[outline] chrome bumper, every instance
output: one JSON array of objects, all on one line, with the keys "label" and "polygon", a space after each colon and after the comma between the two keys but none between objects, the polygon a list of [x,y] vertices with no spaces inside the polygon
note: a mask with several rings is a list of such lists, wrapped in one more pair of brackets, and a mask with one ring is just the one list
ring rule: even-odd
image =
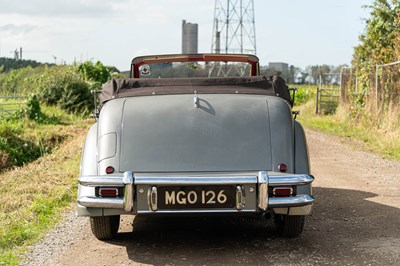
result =
[{"label": "chrome bumper", "polygon": [[[123,176],[81,176],[79,179],[79,185],[87,187],[122,187],[124,192],[123,198],[103,198],[92,195],[82,195],[78,197],[78,204],[85,207],[90,208],[120,209],[128,213],[137,213],[134,206],[136,206],[134,201],[137,188],[144,185],[151,185],[153,187],[164,185],[221,185],[255,185],[255,189],[257,204],[251,211],[258,212],[276,208],[293,208],[313,205],[314,198],[311,194],[311,184],[314,179],[312,175],[298,174],[283,174],[269,173],[265,171],[261,171],[256,175],[207,176],[193,176],[189,177],[179,176],[156,176],[140,175],[134,176],[132,172],[125,172]],[[305,194],[298,194],[294,196],[286,197],[268,197],[269,189],[280,186],[285,186],[308,187],[309,193]],[[148,212],[156,212],[150,205]],[[244,194],[240,190],[240,197],[243,201]],[[210,212],[218,212],[218,210],[213,210]],[[149,198],[149,206],[152,200]],[[199,212],[207,212],[203,210]],[[240,209],[231,211],[238,211]],[[176,211],[177,213],[183,211]]]}]

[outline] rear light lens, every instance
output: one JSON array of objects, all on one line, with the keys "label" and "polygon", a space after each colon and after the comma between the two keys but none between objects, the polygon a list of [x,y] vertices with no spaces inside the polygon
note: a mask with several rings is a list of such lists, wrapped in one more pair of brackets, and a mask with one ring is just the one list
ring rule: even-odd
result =
[{"label": "rear light lens", "polygon": [[108,166],[106,169],[106,173],[109,174],[110,174],[114,173],[115,169],[111,166]]},{"label": "rear light lens", "polygon": [[287,165],[285,164],[279,164],[278,166],[278,170],[281,172],[286,172],[287,170]]},{"label": "rear light lens", "polygon": [[99,196],[104,197],[117,197],[119,194],[119,192],[117,188],[100,188],[98,194],[99,192]]},{"label": "rear light lens", "polygon": [[274,197],[288,197],[293,195],[293,188],[291,187],[275,187],[272,192]]}]

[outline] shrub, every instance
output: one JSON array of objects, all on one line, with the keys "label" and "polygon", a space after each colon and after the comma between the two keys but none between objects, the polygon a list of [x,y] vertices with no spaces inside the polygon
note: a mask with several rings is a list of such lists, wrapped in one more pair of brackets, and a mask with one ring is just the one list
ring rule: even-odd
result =
[{"label": "shrub", "polygon": [[89,85],[80,74],[76,73],[72,67],[64,66],[60,68],[59,67],[50,69],[41,76],[38,81],[38,94],[41,101],[48,105],[56,105],[70,113],[76,113],[87,114],[93,107],[93,98],[90,92]]}]

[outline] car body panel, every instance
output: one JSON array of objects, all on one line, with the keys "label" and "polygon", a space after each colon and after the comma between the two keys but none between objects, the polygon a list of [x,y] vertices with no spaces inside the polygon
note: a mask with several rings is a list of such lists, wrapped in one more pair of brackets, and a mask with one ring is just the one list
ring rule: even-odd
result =
[{"label": "car body panel", "polygon": [[[89,131],[83,150],[78,189],[78,215],[95,217],[125,214],[143,215],[180,214],[230,214],[234,215],[249,214],[259,215],[271,212],[278,214],[301,216],[311,214],[313,200],[311,183],[314,179],[310,172],[309,159],[305,133],[300,123],[293,118],[292,109],[293,100],[288,98],[288,90],[283,80],[279,80],[280,84],[274,84],[276,78],[258,77],[258,60],[255,56],[174,55],[166,56],[140,57],[132,61],[132,75],[137,76],[141,65],[153,62],[174,62],[179,59],[190,62],[200,59],[219,59],[225,64],[225,59],[250,60],[252,77],[164,79],[144,79],[138,78],[113,80],[106,84],[99,96],[100,102],[98,119]],[[117,192],[112,198],[99,192],[110,188]],[[213,194],[218,200],[205,199],[204,195]],[[275,191],[290,191],[288,195],[277,195]],[[114,170],[106,172],[107,168]]]}]

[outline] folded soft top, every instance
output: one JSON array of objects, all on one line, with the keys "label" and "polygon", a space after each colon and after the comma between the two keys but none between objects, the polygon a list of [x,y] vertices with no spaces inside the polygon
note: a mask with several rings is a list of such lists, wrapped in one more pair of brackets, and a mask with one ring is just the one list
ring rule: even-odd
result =
[{"label": "folded soft top", "polygon": [[184,94],[191,94],[195,93],[200,94],[249,94],[272,95],[280,96],[292,104],[289,94],[288,88],[282,78],[275,76],[268,77],[260,76],[255,77],[240,77],[218,78],[171,78],[153,79],[139,78],[113,79],[103,85],[101,93],[99,94],[100,106],[109,100],[116,98],[153,95]]}]

